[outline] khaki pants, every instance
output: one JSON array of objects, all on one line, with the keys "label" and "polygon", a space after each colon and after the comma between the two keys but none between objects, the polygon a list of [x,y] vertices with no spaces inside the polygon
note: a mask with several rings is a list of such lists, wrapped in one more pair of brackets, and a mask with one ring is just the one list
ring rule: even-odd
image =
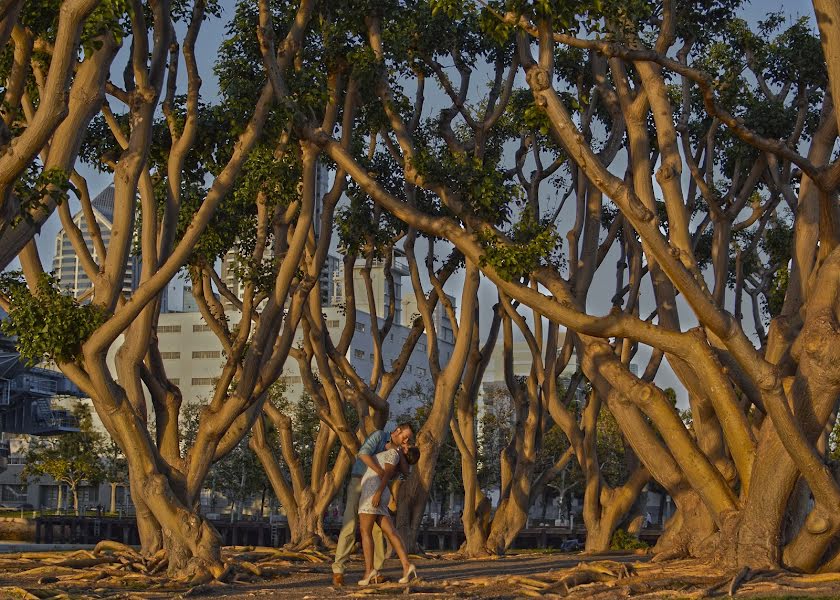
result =
[{"label": "khaki pants", "polygon": [[[358,512],[361,488],[361,477],[352,477],[348,486],[346,503],[341,530],[338,537],[335,558],[332,568],[333,573],[344,573],[346,564],[355,542],[357,525],[359,521]],[[374,551],[374,559],[373,568],[380,572],[385,559],[383,534],[378,525],[374,525],[373,531]]]}]

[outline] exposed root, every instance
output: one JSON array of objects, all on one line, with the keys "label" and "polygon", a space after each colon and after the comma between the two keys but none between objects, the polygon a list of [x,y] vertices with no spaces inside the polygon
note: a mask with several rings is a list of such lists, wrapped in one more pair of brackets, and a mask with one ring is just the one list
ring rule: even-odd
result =
[{"label": "exposed root", "polygon": [[150,556],[143,556],[133,548],[116,542],[100,542],[93,551],[0,554],[0,573],[13,574],[14,580],[32,580],[34,585],[0,587],[0,598],[48,600],[84,597],[91,593],[96,597],[110,597],[122,590],[138,597],[147,593],[156,598],[197,595],[207,592],[212,587],[263,582],[272,578],[288,576],[302,566],[325,562],[330,557],[312,549],[294,552],[274,548],[250,547],[225,548],[222,568],[216,571],[197,564],[183,576],[173,578],[167,574],[169,559],[167,550],[163,549]]},{"label": "exposed root", "polygon": [[745,566],[734,576],[730,584],[728,591],[728,595],[731,597],[735,595],[741,583],[745,581],[748,577],[750,573],[750,567]]}]

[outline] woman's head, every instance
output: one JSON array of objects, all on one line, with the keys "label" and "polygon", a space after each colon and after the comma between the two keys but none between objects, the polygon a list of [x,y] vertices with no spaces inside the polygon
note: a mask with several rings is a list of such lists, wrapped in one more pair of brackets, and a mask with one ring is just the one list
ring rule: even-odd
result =
[{"label": "woman's head", "polygon": [[409,465],[415,465],[419,460],[420,456],[420,452],[419,448],[415,446],[411,446],[405,451],[405,455],[406,461]]}]

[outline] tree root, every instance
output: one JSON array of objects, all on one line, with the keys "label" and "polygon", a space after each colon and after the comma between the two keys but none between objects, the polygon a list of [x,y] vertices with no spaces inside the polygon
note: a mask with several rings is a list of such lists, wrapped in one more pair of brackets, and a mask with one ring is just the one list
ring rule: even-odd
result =
[{"label": "tree root", "polygon": [[748,579],[750,572],[750,567],[745,566],[734,576],[730,584],[728,591],[728,594],[731,598],[735,595],[739,587],[742,583]]},{"label": "tree root", "polygon": [[37,581],[37,587],[0,587],[0,598],[21,598],[41,600],[58,600],[71,597],[86,597],[92,590],[97,597],[107,597],[130,590],[132,595],[149,594],[156,598],[199,595],[208,591],[209,587],[258,582],[292,574],[292,565],[301,567],[324,562],[330,558],[326,554],[311,549],[295,552],[265,547],[242,547],[224,548],[223,567],[216,572],[196,563],[191,572],[175,578],[167,574],[169,559],[167,550],[163,549],[150,556],[143,556],[132,547],[109,541],[99,543],[93,551],[53,552],[0,555],[0,573],[13,573],[15,578]]}]

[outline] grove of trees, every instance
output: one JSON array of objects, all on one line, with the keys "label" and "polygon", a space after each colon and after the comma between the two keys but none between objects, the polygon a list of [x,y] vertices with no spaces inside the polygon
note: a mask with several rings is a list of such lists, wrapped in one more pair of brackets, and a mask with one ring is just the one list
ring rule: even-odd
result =
[{"label": "grove of trees", "polygon": [[[442,489],[463,489],[464,556],[503,555],[525,524],[532,504],[551,486],[581,494],[588,552],[607,550],[614,533],[639,517],[642,489],[662,489],[677,507],[653,550],[657,558],[713,558],[733,568],[784,568],[808,572],[840,569],[840,481],[831,467],[840,394],[840,165],[837,148],[840,88],[840,3],[813,0],[813,15],[796,19],[779,12],[745,20],[742,0],[266,0],[225,3],[212,0],[11,0],[0,3],[2,106],[0,113],[0,264],[8,270],[0,282],[0,306],[10,314],[4,326],[27,359],[51,361],[86,394],[125,460],[144,555],[166,550],[170,574],[223,573],[220,536],[200,509],[200,495],[213,475],[271,488],[289,516],[295,549],[330,543],[323,529],[324,510],[339,496],[361,441],[399,413],[395,389],[423,335],[431,386],[414,419],[421,460],[399,487],[396,524],[410,547],[415,545],[429,497]],[[188,277],[199,312],[225,351],[212,396],[190,410],[160,356],[157,327],[167,283],[181,273]],[[89,294],[73,299],[48,272],[38,243],[40,227],[56,212],[93,286]],[[396,323],[394,251],[404,253],[417,309],[396,360],[385,361],[382,343]],[[326,327],[319,277],[333,251],[345,264],[345,319],[338,337]],[[506,414],[489,440],[483,383],[494,351],[502,353]],[[114,220],[107,241],[95,225],[86,175],[96,171],[114,178]],[[217,90],[203,82],[196,46],[221,19],[227,26],[212,65]],[[266,480],[212,468],[247,447],[255,453]],[[360,375],[346,356],[357,335],[372,337],[371,371]],[[285,398],[281,376],[294,360],[308,397]],[[234,250],[243,293],[227,288],[218,266]],[[370,270],[384,264],[389,302],[377,305]],[[143,265],[136,290],[123,290],[126,268],[135,254]],[[90,244],[72,218],[71,201],[89,216]],[[516,374],[513,347],[528,347],[528,374]],[[332,172],[326,196],[315,188],[319,163]],[[441,354],[442,322],[454,333],[451,356]],[[366,297],[356,298],[353,276],[359,263]],[[370,314],[370,332],[355,328],[358,311]],[[495,485],[501,492],[495,507],[485,493]],[[569,364],[578,364],[571,381],[560,377]]]}]

